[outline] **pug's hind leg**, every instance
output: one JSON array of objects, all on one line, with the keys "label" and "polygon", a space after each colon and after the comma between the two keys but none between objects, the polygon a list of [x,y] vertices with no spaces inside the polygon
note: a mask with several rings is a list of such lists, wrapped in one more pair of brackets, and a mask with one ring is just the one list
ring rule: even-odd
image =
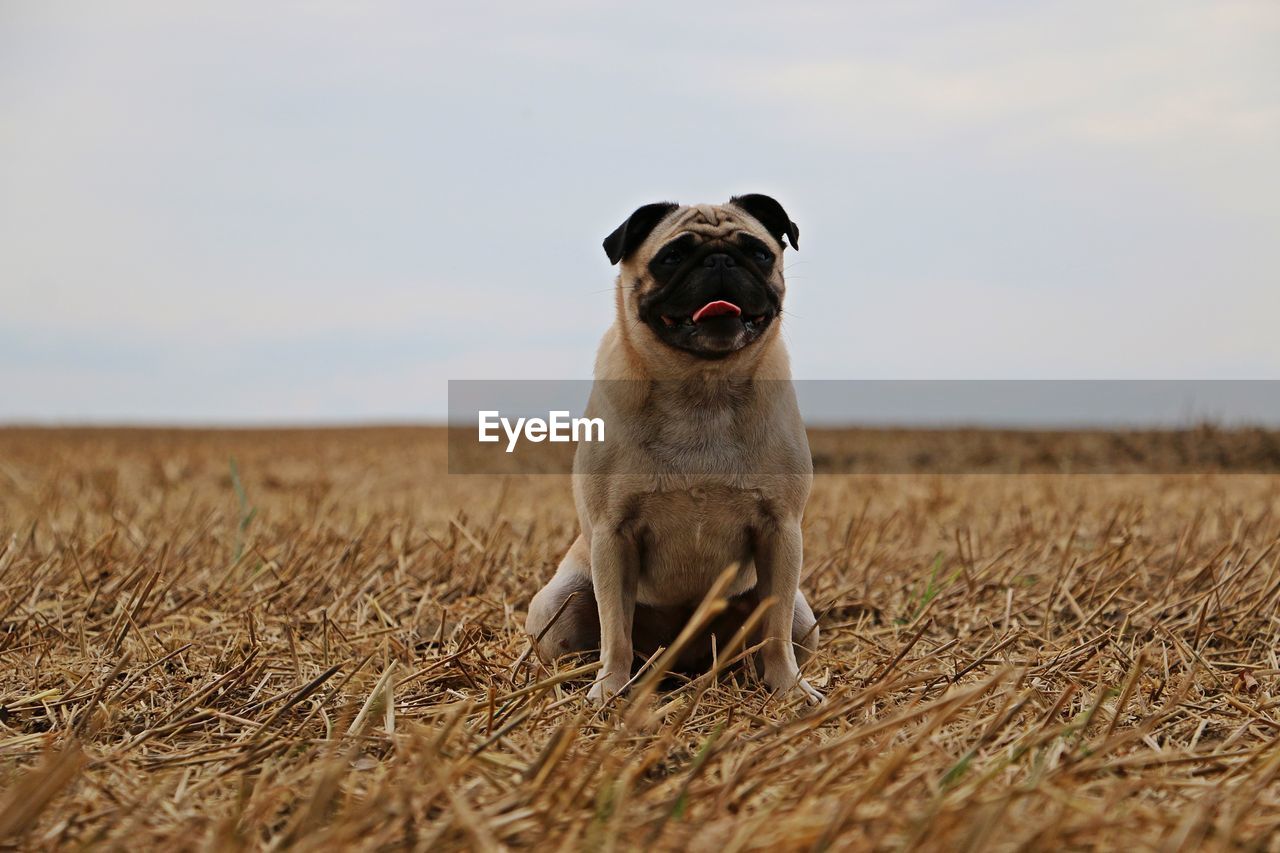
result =
[{"label": "pug's hind leg", "polygon": [[589,550],[583,538],[579,536],[572,545],[553,577],[534,597],[529,606],[525,629],[537,642],[538,653],[545,659],[551,661],[565,654],[594,651],[600,648],[600,630],[598,610],[590,573]]}]

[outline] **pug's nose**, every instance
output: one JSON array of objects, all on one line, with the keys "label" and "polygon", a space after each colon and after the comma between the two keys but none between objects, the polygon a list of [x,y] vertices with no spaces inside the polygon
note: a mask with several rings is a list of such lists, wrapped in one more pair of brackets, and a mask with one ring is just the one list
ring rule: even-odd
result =
[{"label": "pug's nose", "polygon": [[710,269],[724,269],[736,266],[734,259],[729,255],[725,253],[713,253],[705,257],[703,261],[703,266]]}]

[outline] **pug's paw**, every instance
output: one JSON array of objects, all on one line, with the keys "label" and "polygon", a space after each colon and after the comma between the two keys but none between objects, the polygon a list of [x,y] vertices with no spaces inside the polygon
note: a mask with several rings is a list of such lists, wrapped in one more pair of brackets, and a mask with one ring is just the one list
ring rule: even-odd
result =
[{"label": "pug's paw", "polygon": [[825,697],[821,692],[809,684],[806,679],[800,678],[793,689],[793,694],[802,696],[809,705],[821,705],[825,703]]},{"label": "pug's paw", "polygon": [[625,673],[603,673],[592,685],[587,694],[588,700],[598,705],[603,704],[613,697],[621,693],[629,681],[629,675]]},{"label": "pug's paw", "polygon": [[770,677],[767,673],[764,680],[767,686],[771,689],[781,694],[783,698],[802,698],[807,704],[814,705],[822,704],[825,700],[823,694],[801,677],[799,671],[788,669],[783,675]]}]

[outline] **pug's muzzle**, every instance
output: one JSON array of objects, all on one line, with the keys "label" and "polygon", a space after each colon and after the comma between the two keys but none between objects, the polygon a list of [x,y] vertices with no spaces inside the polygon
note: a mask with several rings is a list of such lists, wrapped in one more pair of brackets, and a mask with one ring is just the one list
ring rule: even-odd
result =
[{"label": "pug's muzzle", "polygon": [[704,359],[721,359],[759,340],[781,311],[781,298],[768,280],[777,257],[765,243],[745,235],[734,242],[719,240],[700,245],[688,233],[663,247],[649,264],[649,272],[657,287],[640,301],[640,317],[663,343]]}]

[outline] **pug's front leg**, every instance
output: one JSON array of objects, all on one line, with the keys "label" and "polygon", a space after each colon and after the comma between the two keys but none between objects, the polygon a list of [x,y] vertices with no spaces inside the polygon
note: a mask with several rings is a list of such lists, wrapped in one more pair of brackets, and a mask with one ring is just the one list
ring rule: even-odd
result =
[{"label": "pug's front leg", "polygon": [[822,694],[801,677],[795,654],[793,635],[796,596],[801,572],[803,544],[799,519],[783,520],[758,534],[755,556],[758,589],[761,598],[772,597],[773,601],[763,619],[765,644],[762,649],[763,677],[766,684],[775,691],[796,691],[812,704],[823,701]]},{"label": "pug's front leg", "polygon": [[591,574],[599,614],[600,630],[600,658],[602,666],[588,694],[590,700],[601,703],[620,692],[630,679],[633,655],[632,634],[637,582],[635,567],[629,540],[615,530],[596,529],[591,546]]}]

